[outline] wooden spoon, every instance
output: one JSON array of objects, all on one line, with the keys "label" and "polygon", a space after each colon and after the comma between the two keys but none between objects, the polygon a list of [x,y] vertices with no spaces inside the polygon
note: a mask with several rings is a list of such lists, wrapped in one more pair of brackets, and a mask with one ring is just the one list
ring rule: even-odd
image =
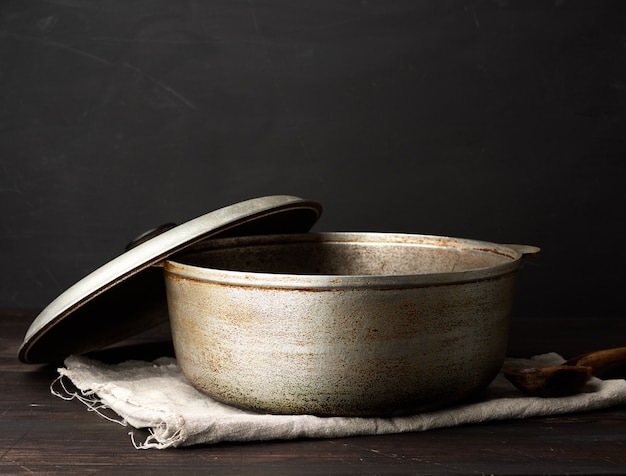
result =
[{"label": "wooden spoon", "polygon": [[528,395],[546,397],[559,397],[578,393],[590,378],[594,372],[605,366],[626,361],[626,347],[620,347],[592,352],[575,357],[560,365],[527,368],[509,369],[504,372],[506,378],[520,390]]}]

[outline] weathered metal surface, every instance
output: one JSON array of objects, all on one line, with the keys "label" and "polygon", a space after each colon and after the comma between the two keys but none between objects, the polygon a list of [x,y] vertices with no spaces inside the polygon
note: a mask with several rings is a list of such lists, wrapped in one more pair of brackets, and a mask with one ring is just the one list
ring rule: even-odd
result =
[{"label": "weathered metal surface", "polygon": [[268,237],[253,237],[211,241],[189,256],[165,263],[166,285],[174,344],[180,368],[192,384],[217,400],[240,407],[274,413],[306,413],[320,415],[388,416],[428,410],[456,402],[483,389],[495,376],[504,360],[516,272],[522,254],[532,251],[486,243],[419,235],[332,233]]}]

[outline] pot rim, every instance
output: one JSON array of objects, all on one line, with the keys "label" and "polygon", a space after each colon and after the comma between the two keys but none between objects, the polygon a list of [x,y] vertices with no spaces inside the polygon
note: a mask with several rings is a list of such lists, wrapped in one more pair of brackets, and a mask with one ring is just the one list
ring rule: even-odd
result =
[{"label": "pot rim", "polygon": [[[524,256],[538,254],[539,248],[527,245],[501,244],[478,240],[433,235],[400,233],[372,232],[319,232],[313,233],[249,236],[206,240],[193,247],[189,252],[166,260],[163,264],[166,280],[172,276],[200,281],[247,287],[294,289],[314,289],[325,290],[341,288],[396,288],[437,286],[485,280],[516,272]],[[185,262],[185,258],[207,250],[229,247],[268,244],[278,246],[294,242],[301,243],[358,243],[380,245],[390,244],[404,246],[418,246],[426,248],[451,248],[458,251],[493,254],[509,260],[497,265],[458,271],[418,274],[376,275],[332,275],[256,272],[211,268]]]}]

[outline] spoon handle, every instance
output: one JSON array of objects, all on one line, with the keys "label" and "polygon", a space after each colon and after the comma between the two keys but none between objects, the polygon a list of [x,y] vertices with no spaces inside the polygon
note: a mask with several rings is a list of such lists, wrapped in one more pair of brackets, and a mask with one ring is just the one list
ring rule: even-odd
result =
[{"label": "spoon handle", "polygon": [[592,371],[594,372],[605,366],[622,362],[626,362],[626,347],[620,347],[618,348],[606,349],[592,352],[581,355],[568,360],[564,365],[569,365],[586,366],[591,367]]}]

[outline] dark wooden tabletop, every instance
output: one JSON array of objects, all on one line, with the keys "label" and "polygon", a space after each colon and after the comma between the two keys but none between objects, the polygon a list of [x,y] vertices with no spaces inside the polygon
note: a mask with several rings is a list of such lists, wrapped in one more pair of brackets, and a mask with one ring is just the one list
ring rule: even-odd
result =
[{"label": "dark wooden tabletop", "polygon": [[[49,388],[57,373],[54,365],[36,366],[22,364],[15,358],[25,332],[36,313],[31,311],[2,310],[0,317],[0,473],[115,473],[152,474],[156,473],[257,474],[447,474],[626,474],[626,407],[570,415],[480,424],[408,434],[313,440],[278,441],[251,443],[226,443],[209,446],[160,450],[136,450],[128,437],[128,429],[100,418],[77,401],[64,401],[52,395]],[[513,319],[509,349],[510,356],[525,356],[555,350],[566,356],[611,346],[623,346],[626,339],[626,319],[533,319]],[[151,358],[171,351],[168,326],[161,326],[97,355],[102,359],[119,360],[131,357]],[[616,366],[603,377],[626,377],[626,366]]]}]

